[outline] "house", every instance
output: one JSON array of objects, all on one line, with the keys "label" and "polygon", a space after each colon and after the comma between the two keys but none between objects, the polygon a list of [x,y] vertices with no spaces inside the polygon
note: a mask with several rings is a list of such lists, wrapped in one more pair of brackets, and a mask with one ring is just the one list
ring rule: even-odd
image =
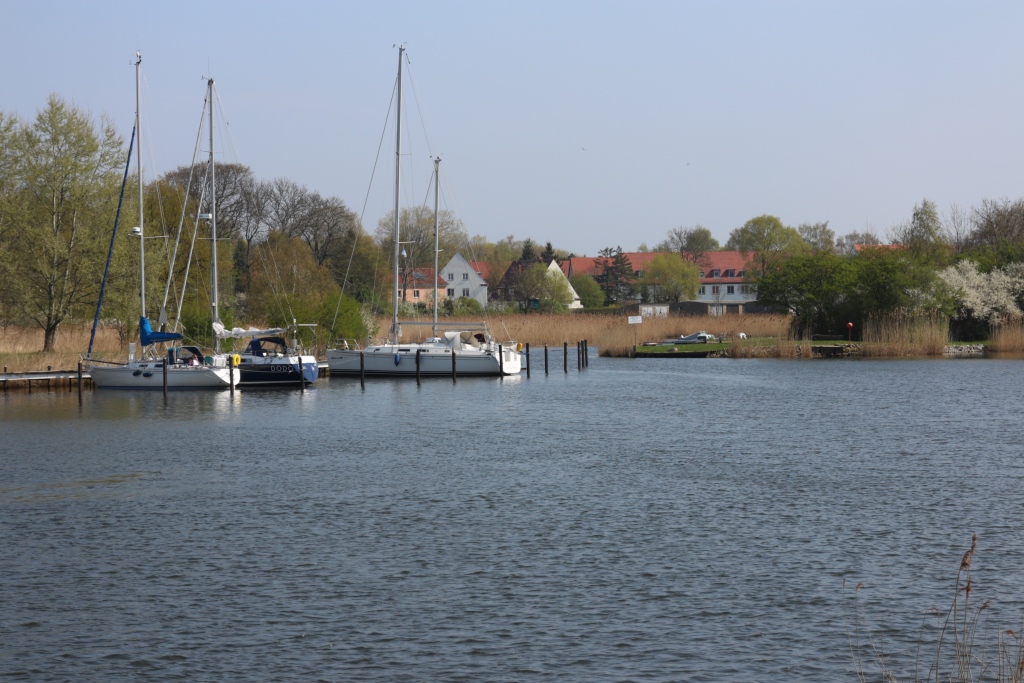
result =
[{"label": "house", "polygon": [[582,309],[583,305],[579,296],[560,267],[556,260],[552,260],[548,266],[548,272],[554,276],[563,280],[572,297],[572,301],[566,307],[571,310]]},{"label": "house", "polygon": [[[434,279],[434,270],[430,268],[417,268],[409,272],[404,287],[400,293],[404,300],[415,304],[421,303],[429,307],[433,307]],[[447,298],[446,288],[447,282],[437,277],[438,302],[439,304]]]},{"label": "house", "polygon": [[[747,260],[740,251],[715,251],[705,253],[699,264],[701,285],[693,302],[699,306],[687,306],[695,312],[701,310],[713,315],[743,311],[743,305],[757,300],[756,287],[746,273]],[[583,273],[596,277],[601,273],[605,257],[573,257],[561,261],[562,272],[569,278]],[[635,277],[642,278],[646,268],[661,252],[625,252]]]},{"label": "house", "polygon": [[[539,259],[518,260],[511,263],[492,295],[496,300],[508,302],[518,300],[517,291],[518,279],[526,269],[536,264],[543,264],[543,260]],[[565,284],[572,298],[566,308],[570,309],[582,309],[583,307],[579,296],[571,284],[556,260],[552,260],[547,267],[549,276],[561,279]]]},{"label": "house", "polygon": [[439,278],[443,282],[446,296],[454,299],[465,297],[474,299],[480,303],[482,307],[486,307],[488,299],[488,288],[487,283],[482,273],[486,272],[481,266],[485,267],[487,263],[469,262],[460,254],[456,254],[440,269]]}]

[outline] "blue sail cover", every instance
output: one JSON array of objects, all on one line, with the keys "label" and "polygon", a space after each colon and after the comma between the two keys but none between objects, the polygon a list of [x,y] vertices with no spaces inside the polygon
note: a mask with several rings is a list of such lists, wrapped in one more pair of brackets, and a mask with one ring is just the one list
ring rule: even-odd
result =
[{"label": "blue sail cover", "polygon": [[154,332],[149,319],[141,316],[139,325],[140,329],[140,340],[143,348],[155,343],[179,340],[182,338],[182,334],[178,333],[160,332]]}]

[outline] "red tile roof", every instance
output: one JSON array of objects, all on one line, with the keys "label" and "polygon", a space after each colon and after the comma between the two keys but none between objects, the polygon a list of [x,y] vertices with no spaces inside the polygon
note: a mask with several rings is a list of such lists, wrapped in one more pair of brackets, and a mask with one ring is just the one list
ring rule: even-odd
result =
[{"label": "red tile roof", "polygon": [[[749,281],[749,278],[739,276],[740,271],[747,271],[747,261],[739,251],[713,251],[705,254],[701,268],[704,272],[703,282],[712,283],[741,283]],[[559,265],[566,276],[584,274],[595,276],[600,274],[605,257],[573,257],[562,260]],[[644,271],[654,258],[663,252],[624,252],[634,273]],[[711,271],[718,269],[723,276],[727,270],[733,269],[737,276],[729,278],[725,277],[711,278]]]}]

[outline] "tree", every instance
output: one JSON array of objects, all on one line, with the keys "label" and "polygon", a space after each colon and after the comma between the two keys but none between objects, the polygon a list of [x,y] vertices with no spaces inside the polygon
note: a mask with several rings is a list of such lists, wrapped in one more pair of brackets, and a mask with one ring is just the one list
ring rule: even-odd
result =
[{"label": "tree", "polygon": [[579,274],[570,278],[570,282],[580,299],[581,303],[585,309],[598,308],[602,307],[605,302],[605,294],[596,280],[591,276],[587,274]]},{"label": "tree", "polygon": [[[433,269],[434,255],[434,211],[432,207],[418,206],[401,210],[400,234],[401,248],[405,252],[405,256],[400,256],[400,278],[403,300],[413,272],[418,268],[426,268]],[[462,223],[452,211],[444,210],[438,214],[438,240],[442,255],[451,255],[462,252],[469,240]],[[392,211],[378,221],[376,235],[378,244],[385,253],[393,254],[394,212]]]},{"label": "tree", "polygon": [[866,232],[862,233],[854,231],[838,239],[836,243],[836,251],[842,255],[849,256],[857,256],[857,246],[872,245],[880,245],[881,241],[871,232]]},{"label": "tree", "polygon": [[12,125],[10,117],[3,122],[5,164],[13,164],[2,172],[5,192],[1,199],[0,224],[8,250],[4,268],[9,301],[22,315],[44,329],[44,351],[53,351],[59,325],[79,308],[96,302],[117,201],[125,153],[123,141],[105,116],[96,128],[89,113],[52,94],[32,124]]},{"label": "tree", "polygon": [[835,232],[828,228],[828,221],[811,224],[801,224],[797,229],[800,235],[803,239],[810,247],[813,252],[822,252],[831,253],[836,250],[835,237]]},{"label": "tree", "polygon": [[550,263],[552,261],[556,259],[556,253],[554,248],[551,242],[547,242],[544,249],[541,254],[541,260],[546,263]]},{"label": "tree", "polygon": [[740,251],[750,262],[750,269],[756,271],[756,276],[761,276],[771,267],[775,266],[787,257],[808,250],[807,245],[797,230],[784,226],[779,218],[767,214],[748,220],[743,226],[732,231],[726,248]]},{"label": "tree", "polygon": [[907,223],[898,224],[892,228],[890,237],[893,244],[904,245],[914,258],[936,265],[948,262],[951,251],[940,220],[936,205],[928,199],[923,199],[920,205],[915,205],[911,220]]},{"label": "tree", "polygon": [[655,251],[667,251],[678,252],[683,259],[704,267],[706,254],[720,249],[719,243],[713,236],[710,230],[698,224],[691,228],[680,227],[670,230],[665,241],[656,245]]},{"label": "tree", "polygon": [[700,277],[698,265],[685,260],[677,253],[662,253],[655,256],[644,273],[643,282],[648,286],[652,301],[663,301],[678,302],[680,298],[695,299],[700,286]]},{"label": "tree", "polygon": [[1007,320],[1021,317],[1024,300],[1024,263],[1015,263],[984,273],[980,272],[976,263],[969,260],[964,260],[939,272],[938,276],[949,288],[957,306],[956,326],[963,334],[966,330],[971,337],[986,338],[993,328]]},{"label": "tree", "polygon": [[793,326],[800,333],[816,330],[824,332],[838,332],[845,323],[839,315],[841,304],[851,295],[854,276],[850,260],[826,251],[820,251],[814,254],[798,255],[769,269],[759,281],[758,290],[760,302],[784,307],[795,315]]},{"label": "tree", "polygon": [[534,244],[532,239],[527,238],[523,244],[521,253],[520,260],[533,260],[537,258]]},{"label": "tree", "polygon": [[636,276],[628,259],[624,254],[621,247],[609,248],[601,249],[599,253],[600,258],[596,260],[596,265],[600,269],[596,279],[605,295],[607,302],[615,304],[623,303],[634,295],[636,282]]}]

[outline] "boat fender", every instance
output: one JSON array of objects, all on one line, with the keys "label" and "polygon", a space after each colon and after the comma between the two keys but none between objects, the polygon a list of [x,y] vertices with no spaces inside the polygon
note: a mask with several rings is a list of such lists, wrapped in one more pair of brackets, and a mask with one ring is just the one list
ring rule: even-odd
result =
[{"label": "boat fender", "polygon": [[523,348],[523,344],[521,342],[516,344],[516,351],[518,352],[522,352]]},{"label": "boat fender", "polygon": [[241,363],[241,358],[239,354],[233,354],[232,359],[234,367],[238,367]]},{"label": "boat fender", "polygon": [[395,353],[395,357],[394,362],[397,367],[400,363],[401,358],[400,354]]}]

